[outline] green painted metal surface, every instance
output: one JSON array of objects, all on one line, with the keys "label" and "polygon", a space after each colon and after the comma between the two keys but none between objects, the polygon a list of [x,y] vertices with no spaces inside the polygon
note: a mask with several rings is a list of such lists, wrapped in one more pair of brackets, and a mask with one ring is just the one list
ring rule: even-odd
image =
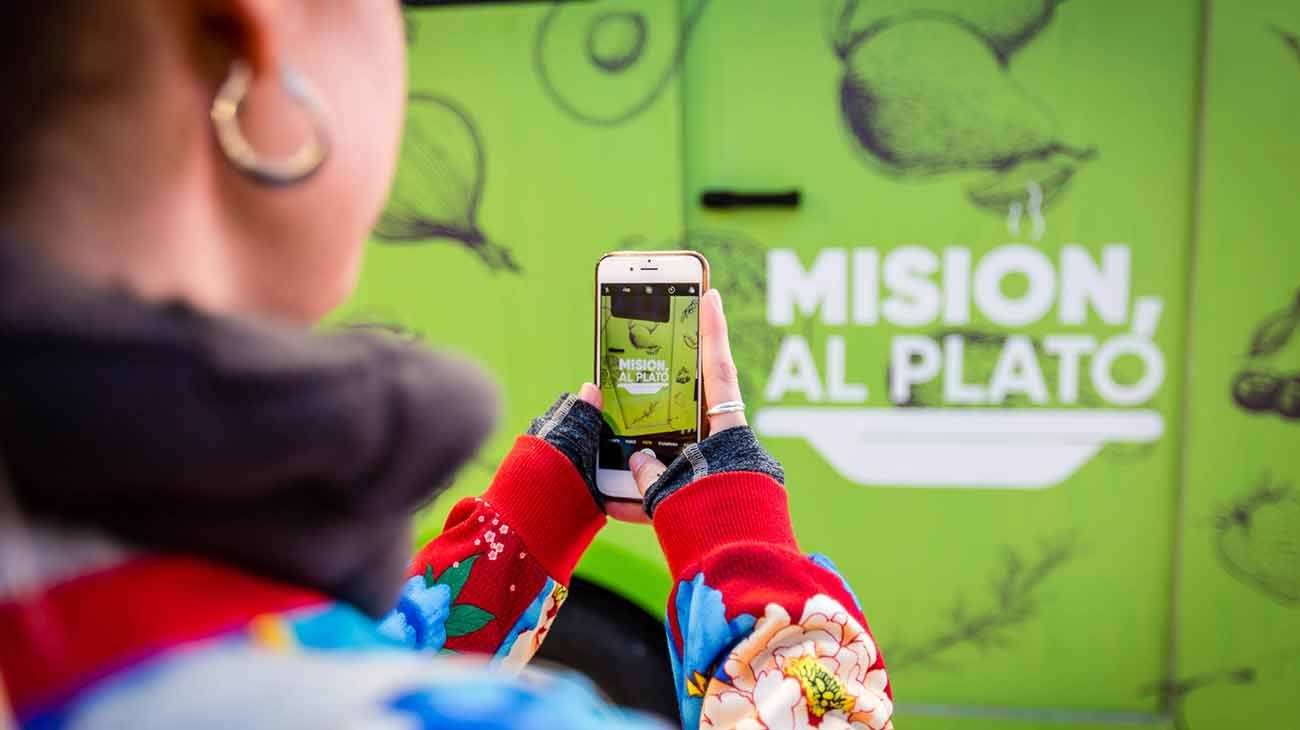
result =
[{"label": "green painted metal surface", "polygon": [[[1300,273],[1294,171],[1300,163],[1300,12],[1289,2],[974,0],[753,0],[610,0],[583,4],[413,11],[410,15],[412,104],[398,185],[366,258],[360,289],[338,319],[391,323],[482,360],[503,385],[503,422],[481,458],[421,520],[422,538],[435,534],[455,498],[480,491],[514,438],[556,393],[592,378],[592,269],[600,252],[621,248],[694,247],[708,255],[725,298],[750,418],[787,471],[797,532],[805,548],[829,554],[861,596],[889,662],[900,705],[899,728],[1191,728],[1300,726],[1287,690],[1300,678],[1299,478]],[[651,531],[614,524],[599,537],[578,571],[660,616],[670,582]],[[708,211],[697,203],[703,190],[776,191],[802,192],[798,209]]]}]

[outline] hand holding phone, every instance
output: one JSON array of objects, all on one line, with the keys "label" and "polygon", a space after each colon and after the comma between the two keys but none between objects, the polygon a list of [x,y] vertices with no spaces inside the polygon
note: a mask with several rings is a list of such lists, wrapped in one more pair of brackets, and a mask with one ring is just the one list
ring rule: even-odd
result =
[{"label": "hand holding phone", "polygon": [[708,262],[696,252],[611,253],[601,258],[596,271],[596,335],[595,370],[603,401],[604,426],[598,453],[597,488],[610,499],[639,500],[641,495],[628,464],[630,456],[647,448],[663,461],[671,461],[688,445],[699,441],[703,407],[700,379],[700,299],[708,283]]},{"label": "hand holding phone", "polygon": [[[736,367],[730,350],[728,330],[720,294],[717,290],[708,290],[701,299],[699,309],[701,377],[705,411],[712,404],[740,401],[741,395]],[[639,494],[643,494],[667,467],[658,458],[642,453],[634,453],[630,459],[630,468]],[[748,426],[743,410],[704,417],[704,437],[730,428]]]}]

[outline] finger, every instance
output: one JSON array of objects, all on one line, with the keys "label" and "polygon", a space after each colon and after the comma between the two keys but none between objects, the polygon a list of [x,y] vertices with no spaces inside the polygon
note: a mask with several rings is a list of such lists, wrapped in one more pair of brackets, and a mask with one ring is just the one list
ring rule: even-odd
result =
[{"label": "finger", "polygon": [[584,383],[581,387],[578,394],[579,399],[593,406],[598,409],[602,408],[603,399],[601,391],[594,384],[588,383]]},{"label": "finger", "polygon": [[[719,292],[712,288],[702,298],[700,313],[700,339],[705,407],[724,402],[741,400],[737,370],[730,349],[727,325]],[[709,432],[715,432],[737,426],[745,426],[746,422],[743,411],[708,417]]]},{"label": "finger", "polygon": [[624,522],[642,524],[650,524],[651,520],[645,511],[644,503],[639,501],[619,500],[607,497],[605,503],[606,514],[612,519]]},{"label": "finger", "polygon": [[650,485],[654,483],[666,468],[664,464],[658,460],[653,451],[647,448],[632,454],[629,460],[629,467],[632,472],[639,493],[643,496]]}]

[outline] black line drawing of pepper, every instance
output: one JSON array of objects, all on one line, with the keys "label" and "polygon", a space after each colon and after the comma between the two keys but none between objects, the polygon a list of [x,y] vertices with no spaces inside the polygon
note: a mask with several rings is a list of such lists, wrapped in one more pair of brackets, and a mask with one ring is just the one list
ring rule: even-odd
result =
[{"label": "black line drawing of pepper", "polygon": [[401,154],[390,198],[373,232],[375,239],[387,244],[422,244],[440,240],[454,242],[476,254],[490,270],[519,273],[521,269],[508,248],[490,240],[478,225],[477,216],[485,185],[485,156],[482,138],[471,116],[457,102],[433,94],[417,92],[410,95]]},{"label": "black line drawing of pepper", "polygon": [[1222,567],[1235,579],[1282,605],[1294,607],[1300,606],[1300,497],[1289,484],[1277,481],[1265,473],[1253,489],[1219,512],[1214,521],[1216,554]]},{"label": "black line drawing of pepper", "polygon": [[680,69],[691,33],[710,0],[694,0],[683,7],[680,27],[671,31],[652,27],[645,13],[638,9],[611,10],[601,4],[588,6],[556,2],[547,12],[538,25],[534,38],[533,66],[544,91],[558,108],[578,122],[594,126],[617,126],[637,117],[657,101]]},{"label": "black line drawing of pepper", "polygon": [[844,68],[840,88],[840,105],[845,125],[870,166],[896,179],[911,180],[958,172],[984,172],[984,177],[966,187],[968,199],[976,206],[1007,216],[1008,228],[1018,235],[1022,216],[1031,218],[1035,240],[1046,230],[1041,212],[1059,198],[1083,163],[1097,156],[1096,148],[1071,145],[1059,140],[1052,112],[1015,82],[1009,66],[1013,56],[1046,28],[1062,0],[886,0],[882,2],[830,0],[828,42]]},{"label": "black line drawing of pepper", "polygon": [[1076,555],[1078,549],[1077,540],[1074,535],[1061,535],[1040,542],[1037,557],[1027,561],[1020,552],[1007,547],[1002,565],[990,578],[988,600],[972,611],[967,596],[960,595],[954,600],[944,628],[920,641],[914,642],[896,640],[890,648],[889,661],[892,668],[922,665],[942,665],[944,656],[960,646],[974,646],[983,651],[1008,647],[1013,640],[1014,630],[1036,617],[1042,608],[1044,584]]},{"label": "black line drawing of pepper", "polygon": [[1275,412],[1286,419],[1294,421],[1300,419],[1300,363],[1295,363],[1295,369],[1287,370],[1285,365],[1277,365],[1278,355],[1293,341],[1300,326],[1300,291],[1297,291],[1290,305],[1265,317],[1255,328],[1246,354],[1250,361],[1234,378],[1231,387],[1232,398],[1239,407],[1251,412]]}]

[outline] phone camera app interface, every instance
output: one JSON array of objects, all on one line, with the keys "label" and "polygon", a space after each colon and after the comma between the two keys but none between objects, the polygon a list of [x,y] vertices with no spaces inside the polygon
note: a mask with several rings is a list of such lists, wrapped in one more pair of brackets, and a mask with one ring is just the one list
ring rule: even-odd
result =
[{"label": "phone camera app interface", "polygon": [[650,447],[664,464],[672,461],[685,446],[696,441],[698,410],[697,396],[698,326],[698,283],[605,283],[601,291],[601,323],[602,331],[601,376],[605,421],[599,455],[599,468],[626,470],[628,457],[636,451]]}]

